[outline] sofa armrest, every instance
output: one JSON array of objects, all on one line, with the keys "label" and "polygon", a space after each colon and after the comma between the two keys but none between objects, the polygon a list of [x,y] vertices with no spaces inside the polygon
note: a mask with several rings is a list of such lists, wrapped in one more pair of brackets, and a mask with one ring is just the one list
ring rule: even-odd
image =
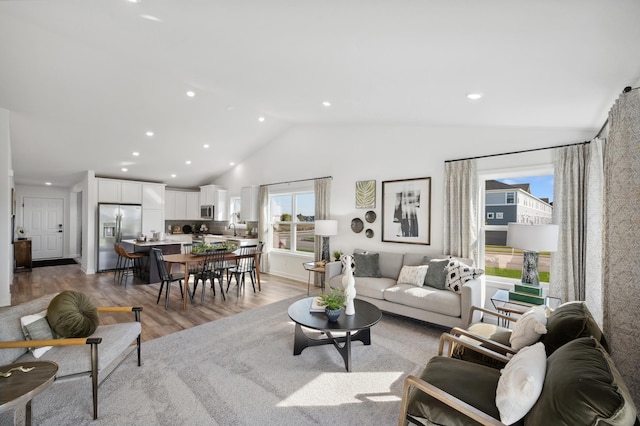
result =
[{"label": "sofa armrest", "polygon": [[0,342],[0,349],[19,348],[28,348],[50,346],[72,346],[90,344],[88,345],[100,344],[103,340],[100,338],[67,338],[63,339],[30,340],[11,341]]},{"label": "sofa armrest", "polygon": [[[468,339],[476,341],[478,344],[482,344],[486,348],[492,351],[497,352],[503,355],[508,354],[514,354],[518,352],[510,347],[481,336],[460,328],[456,327],[450,330],[449,334],[456,337],[463,336]],[[478,346],[472,348],[470,349],[476,350],[474,349]],[[451,355],[451,350],[449,354]],[[442,341],[441,344],[442,347]]]},{"label": "sofa armrest", "polygon": [[111,313],[122,312],[133,312],[137,322],[140,322],[140,314],[144,308],[140,307],[124,306],[122,307],[97,307],[98,312],[107,312]]},{"label": "sofa armrest", "polygon": [[400,414],[398,422],[398,426],[405,426],[408,424],[407,420],[408,406],[411,389],[415,388],[451,407],[457,411],[463,414],[485,426],[505,426],[500,421],[492,417],[448,393],[413,375],[409,375],[404,382]]},{"label": "sofa armrest", "polygon": [[342,274],[342,262],[329,262],[325,264],[325,281],[328,282],[334,277],[339,275]]},{"label": "sofa armrest", "polygon": [[517,322],[517,318],[515,317],[509,316],[499,313],[498,312],[479,307],[474,305],[470,309],[470,318],[471,318],[475,315],[475,311],[482,312],[482,315],[490,315],[500,319],[502,319],[509,322]]},{"label": "sofa armrest", "polygon": [[482,315],[481,311],[472,311],[471,306],[484,306],[485,294],[485,279],[484,275],[480,277],[469,281],[462,286],[461,297],[461,320],[465,328],[474,322],[480,322]]}]

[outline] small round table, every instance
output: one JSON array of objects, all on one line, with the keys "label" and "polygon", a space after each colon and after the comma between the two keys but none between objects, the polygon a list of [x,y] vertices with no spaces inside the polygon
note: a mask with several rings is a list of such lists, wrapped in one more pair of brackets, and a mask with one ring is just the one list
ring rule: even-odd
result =
[{"label": "small round table", "polygon": [[[38,361],[34,362],[23,362],[0,366],[0,372],[10,374],[7,378],[0,375],[0,413],[6,412],[26,404],[26,412],[25,425],[31,425],[31,400],[37,395],[47,388],[54,380],[58,370],[58,366],[56,363],[47,361]],[[17,368],[24,367],[24,369],[34,368],[26,373]]]},{"label": "small round table", "polygon": [[[371,345],[370,328],[378,322],[382,317],[381,311],[373,304],[358,299],[354,299],[355,315],[347,316],[343,311],[336,322],[329,322],[324,312],[311,312],[310,309],[314,296],[294,302],[288,309],[289,317],[296,323],[295,327],[294,348],[293,354],[298,355],[307,347],[320,345],[333,344],[344,359],[346,370],[351,372],[351,341],[361,341],[365,345]],[[302,330],[302,326],[323,332],[327,337],[318,339],[308,337]],[[337,332],[344,332],[345,336],[333,336]]]}]

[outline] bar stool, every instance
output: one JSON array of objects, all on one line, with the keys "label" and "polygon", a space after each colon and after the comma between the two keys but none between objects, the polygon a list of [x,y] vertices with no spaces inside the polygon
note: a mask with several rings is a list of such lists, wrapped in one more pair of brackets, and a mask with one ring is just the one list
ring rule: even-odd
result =
[{"label": "bar stool", "polygon": [[141,260],[146,256],[142,253],[130,253],[125,250],[124,247],[118,245],[119,250],[121,255],[123,259],[122,270],[120,278],[120,282],[124,277],[124,284],[126,289],[127,283],[127,276],[131,275],[131,276],[135,277],[136,276],[141,277],[142,268],[141,267]]},{"label": "bar stool", "polygon": [[114,250],[117,256],[117,260],[116,265],[114,272],[114,281],[119,281],[121,280],[122,270],[123,258],[120,250],[120,246],[116,243],[114,243]]}]

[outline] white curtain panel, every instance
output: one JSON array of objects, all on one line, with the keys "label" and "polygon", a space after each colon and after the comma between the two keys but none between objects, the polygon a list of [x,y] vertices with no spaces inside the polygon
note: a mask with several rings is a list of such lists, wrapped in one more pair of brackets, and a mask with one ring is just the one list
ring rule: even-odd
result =
[{"label": "white curtain panel", "polygon": [[603,217],[603,161],[604,141],[596,138],[591,143],[570,146],[557,149],[555,153],[554,216],[554,222],[560,225],[558,250],[552,254],[550,285],[550,295],[560,298],[564,301],[584,300],[597,321],[602,327],[602,251]]},{"label": "white curtain panel", "polygon": [[268,273],[270,269],[269,260],[269,252],[272,246],[272,242],[269,239],[270,232],[269,225],[270,227],[269,210],[269,193],[268,186],[261,186],[259,192],[259,202],[260,208],[258,232],[259,232],[260,240],[264,242],[263,249],[263,254],[261,257],[261,269]]},{"label": "white curtain panel", "polygon": [[[330,219],[330,200],[331,178],[322,178],[318,179],[315,179],[314,183],[315,201],[315,220],[323,220]],[[322,252],[322,237],[317,237],[315,240],[315,259],[320,261]]]},{"label": "white curtain panel", "polygon": [[612,356],[627,385],[637,405],[640,405],[640,362],[638,362],[638,353],[640,346],[640,317],[637,312],[640,307],[640,264],[638,258],[640,251],[640,90],[635,89],[621,95],[610,111],[608,120],[610,128],[605,153],[605,187],[604,198],[605,202],[604,267],[603,281],[604,293],[604,332],[610,346]]},{"label": "white curtain panel", "polygon": [[443,253],[459,257],[472,258],[476,266],[478,262],[478,181],[475,160],[459,160],[445,163],[445,172],[443,238]]}]

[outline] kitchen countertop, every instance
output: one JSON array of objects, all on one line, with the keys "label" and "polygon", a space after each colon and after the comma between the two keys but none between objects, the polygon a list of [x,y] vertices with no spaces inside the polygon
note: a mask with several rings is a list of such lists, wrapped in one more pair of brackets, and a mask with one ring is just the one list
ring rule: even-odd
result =
[{"label": "kitchen countertop", "polygon": [[127,243],[142,247],[156,246],[165,245],[179,245],[182,243],[178,241],[165,240],[161,241],[154,241],[140,242],[134,239],[129,239],[127,240],[123,240],[121,241]]}]

